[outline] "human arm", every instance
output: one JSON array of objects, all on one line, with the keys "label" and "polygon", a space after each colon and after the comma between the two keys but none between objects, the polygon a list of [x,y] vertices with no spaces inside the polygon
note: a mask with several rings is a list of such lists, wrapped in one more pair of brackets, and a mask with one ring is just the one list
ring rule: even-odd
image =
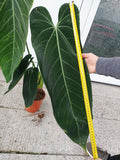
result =
[{"label": "human arm", "polygon": [[100,57],[97,62],[96,65],[96,73],[104,75],[113,77],[119,79],[120,79],[120,57],[105,58],[101,57]]},{"label": "human arm", "polygon": [[89,72],[92,73],[96,72],[96,73],[108,76],[116,77],[114,78],[120,79],[120,57],[116,57],[108,58],[98,57],[92,53],[90,53],[84,54],[86,53],[82,54],[83,58],[85,58],[85,61],[88,67]]},{"label": "human arm", "polygon": [[92,53],[83,53],[82,56],[84,58],[88,68],[89,72],[89,73],[93,73],[96,72],[96,64],[98,60],[99,57],[95,55]]}]

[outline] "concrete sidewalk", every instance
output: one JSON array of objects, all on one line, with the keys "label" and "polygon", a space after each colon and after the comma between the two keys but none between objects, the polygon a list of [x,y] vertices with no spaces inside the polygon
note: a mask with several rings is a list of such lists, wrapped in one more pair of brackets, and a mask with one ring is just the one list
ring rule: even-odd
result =
[{"label": "concrete sidewalk", "polygon": [[[25,111],[24,106],[24,102],[22,96],[22,82],[19,83],[11,92],[6,95],[3,94],[7,90],[8,86],[5,81],[0,69],[0,160],[88,160],[90,159],[78,145],[72,142],[57,124],[54,118],[50,99],[46,89],[45,88],[46,93],[46,97],[43,103],[39,112],[44,112],[45,116],[39,121],[35,116],[27,116],[29,113]],[[107,151],[113,155],[116,154],[120,154],[120,87],[113,86],[95,83],[92,83],[93,91],[93,98],[94,126],[96,137],[97,145]]]}]

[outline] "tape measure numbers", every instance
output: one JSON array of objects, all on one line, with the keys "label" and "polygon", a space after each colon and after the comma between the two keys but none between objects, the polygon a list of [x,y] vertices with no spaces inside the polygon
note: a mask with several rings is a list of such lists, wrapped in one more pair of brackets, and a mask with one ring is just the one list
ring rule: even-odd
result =
[{"label": "tape measure numbers", "polygon": [[77,56],[79,68],[81,81],[82,86],[83,94],[85,105],[86,112],[88,124],[90,136],[91,143],[93,156],[94,159],[98,159],[98,155],[97,150],[95,136],[94,131],[92,118],[91,113],[90,105],[89,100],[88,93],[86,80],[84,68],[82,56],[80,44],[80,41],[78,32],[76,19],[74,7],[74,2],[71,3],[73,4],[69,4],[70,8],[70,10],[72,22],[74,34],[75,44],[76,46]]}]

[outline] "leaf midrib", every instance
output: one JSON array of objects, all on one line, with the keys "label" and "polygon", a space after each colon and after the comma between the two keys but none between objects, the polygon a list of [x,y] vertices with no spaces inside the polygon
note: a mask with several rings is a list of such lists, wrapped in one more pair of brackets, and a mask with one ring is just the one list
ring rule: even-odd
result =
[{"label": "leaf midrib", "polygon": [[57,28],[56,29],[56,37],[57,41],[58,51],[60,62],[62,73],[65,87],[67,94],[70,105],[72,113],[76,123],[77,127],[78,136],[80,137],[79,132],[79,125],[77,121],[76,116],[74,114],[72,106],[72,101],[71,103],[69,92],[67,87],[67,83],[65,78],[65,74],[63,68],[62,59],[60,49],[60,47],[58,35]]},{"label": "leaf midrib", "polygon": [[12,6],[13,20],[13,50],[12,61],[10,69],[11,72],[13,64],[14,63],[13,60],[15,49],[14,51],[15,45],[15,17],[14,8],[14,4],[13,0],[12,1]]},{"label": "leaf midrib", "polygon": [[6,1],[7,0],[4,0],[4,1],[1,6],[0,10],[1,12],[1,10],[4,5]]}]

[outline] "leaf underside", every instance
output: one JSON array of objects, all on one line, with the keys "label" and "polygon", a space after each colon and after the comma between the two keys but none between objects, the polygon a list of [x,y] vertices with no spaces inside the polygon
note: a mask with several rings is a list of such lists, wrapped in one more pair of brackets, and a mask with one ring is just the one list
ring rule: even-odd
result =
[{"label": "leaf underside", "polygon": [[39,71],[38,68],[32,68],[32,67],[28,69],[27,70],[25,73],[23,81],[23,96],[25,104],[26,109],[27,108],[32,105],[34,100],[36,96],[37,90],[37,85],[38,75]]},{"label": "leaf underside", "polygon": [[28,29],[28,21],[29,11],[32,5],[33,1],[34,0],[2,0],[2,1],[0,4],[0,65],[7,82],[9,82],[10,81],[15,70],[19,64],[22,58],[25,47],[26,40]]},{"label": "leaf underside", "polygon": [[30,53],[29,55],[26,55],[22,60],[18,67],[16,69],[13,75],[13,78],[9,86],[8,90],[5,94],[7,93],[16,86],[16,85],[22,77],[30,63],[32,58],[31,57]]},{"label": "leaf underside", "polygon": [[[60,8],[59,13],[58,22],[57,26],[54,26],[51,18],[46,8],[42,7],[38,7],[33,10],[30,16],[30,22],[32,37],[32,43],[35,50],[44,81],[49,92],[51,98],[53,109],[54,115],[57,122],[60,126],[71,139],[82,147],[86,150],[86,142],[89,134],[87,121],[85,109],[82,89],[76,53],[74,38],[72,25],[70,13],[69,4],[65,4]],[[84,66],[85,70],[88,89],[89,98],[91,107],[92,107],[92,95],[91,84],[87,67],[84,61]],[[77,7],[75,5],[75,9],[77,21],[77,26],[80,26],[79,21],[79,12]]]}]

